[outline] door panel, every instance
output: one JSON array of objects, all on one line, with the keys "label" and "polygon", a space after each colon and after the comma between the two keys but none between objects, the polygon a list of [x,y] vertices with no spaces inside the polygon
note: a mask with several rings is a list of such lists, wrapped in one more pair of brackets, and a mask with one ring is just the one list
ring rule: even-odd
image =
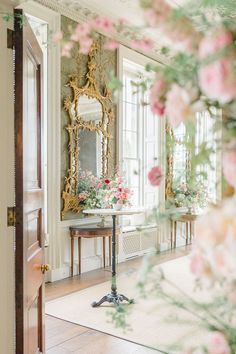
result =
[{"label": "door panel", "polygon": [[15,149],[16,165],[16,211],[17,215],[16,236],[16,330],[16,354],[37,354],[44,351],[43,307],[44,299],[44,279],[41,269],[44,259],[43,218],[44,192],[43,188],[42,153],[42,119],[41,115],[42,97],[42,69],[43,57],[42,52],[29,24],[21,25],[18,20],[22,10],[15,10],[15,64],[15,127],[16,145]]}]

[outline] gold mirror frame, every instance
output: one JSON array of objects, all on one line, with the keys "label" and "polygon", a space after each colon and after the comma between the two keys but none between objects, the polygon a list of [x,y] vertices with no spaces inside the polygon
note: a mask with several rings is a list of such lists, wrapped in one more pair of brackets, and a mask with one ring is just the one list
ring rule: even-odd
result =
[{"label": "gold mirror frame", "polygon": [[[109,142],[112,137],[109,131],[109,126],[114,118],[114,112],[112,108],[112,94],[105,82],[103,92],[100,92],[97,86],[95,77],[96,67],[95,57],[98,50],[98,45],[94,42],[88,55],[88,70],[86,76],[86,84],[82,87],[78,87],[78,76],[70,77],[67,86],[71,88],[72,92],[72,97],[67,97],[64,102],[64,109],[68,112],[69,118],[69,123],[65,128],[68,133],[69,142],[68,146],[69,166],[65,180],[65,185],[62,194],[63,203],[62,216],[61,214],[63,220],[66,212],[70,211],[80,213],[82,209],[78,195],[79,171],[79,132],[85,130],[102,134],[101,145],[102,143],[102,176],[106,176],[108,172],[108,162],[110,155],[110,151]],[[78,110],[78,105],[80,97],[85,95],[89,98],[96,99],[101,104],[102,110],[102,120],[98,123],[94,121],[84,121]]]}]

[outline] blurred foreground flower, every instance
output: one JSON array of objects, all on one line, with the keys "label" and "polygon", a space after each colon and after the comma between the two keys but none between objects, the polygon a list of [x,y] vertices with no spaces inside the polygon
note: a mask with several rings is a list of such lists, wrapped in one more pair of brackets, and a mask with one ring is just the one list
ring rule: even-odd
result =
[{"label": "blurred foreground flower", "polygon": [[160,186],[161,182],[163,178],[163,175],[160,167],[156,166],[154,167],[149,171],[148,176],[149,181],[152,186]]}]

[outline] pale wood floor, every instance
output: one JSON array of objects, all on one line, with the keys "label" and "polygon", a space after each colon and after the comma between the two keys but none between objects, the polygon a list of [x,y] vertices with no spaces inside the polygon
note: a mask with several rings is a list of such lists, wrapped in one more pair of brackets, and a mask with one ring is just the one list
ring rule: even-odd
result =
[{"label": "pale wood floor", "polygon": [[[93,330],[58,319],[51,316],[46,316],[46,354],[134,354],[157,354],[157,351],[152,350],[142,346]],[[99,269],[72,278],[68,278],[57,282],[46,284],[46,301],[48,301],[65,295],[109,280],[111,275],[109,269]],[[156,265],[187,254],[190,247],[182,247],[171,251],[163,252],[156,257]],[[125,262],[118,265],[118,274],[131,269],[138,269],[142,262],[142,256]]]}]

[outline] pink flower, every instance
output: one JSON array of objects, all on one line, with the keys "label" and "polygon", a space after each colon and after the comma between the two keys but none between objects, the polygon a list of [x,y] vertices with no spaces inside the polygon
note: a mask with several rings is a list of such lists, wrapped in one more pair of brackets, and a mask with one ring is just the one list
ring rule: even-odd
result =
[{"label": "pink flower", "polygon": [[[234,65],[236,58],[236,53],[231,50],[227,54],[213,61],[208,64],[203,64],[199,71],[199,83],[202,90],[210,99],[216,100],[223,104],[228,102],[235,98],[236,94],[236,75]],[[199,58],[204,59],[211,55],[217,54],[218,51],[223,49],[233,43],[233,38],[231,33],[223,29],[222,29],[207,36],[200,42],[199,51]]]},{"label": "pink flower", "polygon": [[59,42],[61,39],[62,41],[63,35],[62,31],[60,31],[56,32],[53,36],[53,42]]},{"label": "pink flower", "polygon": [[199,83],[202,90],[204,94],[208,96],[210,99],[219,101],[222,104],[229,102],[236,97],[236,75],[234,69],[234,65],[236,58],[236,56],[229,56],[217,60],[207,65],[201,67],[199,71]]},{"label": "pink flower", "polygon": [[112,32],[114,28],[113,23],[108,17],[98,17],[93,21],[93,25],[95,28],[107,33],[110,32],[108,33]]},{"label": "pink flower", "polygon": [[64,44],[62,48],[61,55],[66,57],[70,58],[71,54],[71,49],[73,48],[74,44],[73,42],[68,42]]},{"label": "pink flower", "polygon": [[81,38],[86,37],[89,35],[92,30],[91,24],[88,21],[87,23],[79,24],[77,26],[74,32],[71,37],[71,40],[78,41],[80,41]]},{"label": "pink flower", "polygon": [[208,341],[208,345],[207,347],[208,351],[206,351],[210,354],[230,354],[231,352],[231,350],[228,343],[226,338],[224,334],[220,332],[214,331],[216,332],[211,332],[209,335]]},{"label": "pink flower", "polygon": [[154,47],[154,42],[151,40],[147,38],[142,38],[144,39],[135,39],[131,41],[131,46],[133,49],[145,51],[147,52],[152,50]]},{"label": "pink flower", "polygon": [[190,270],[196,277],[201,278],[205,277],[203,278],[211,279],[212,277],[212,273],[210,265],[208,263],[200,253],[201,252],[193,252],[190,259]]},{"label": "pink flower", "polygon": [[167,92],[167,85],[163,78],[159,78],[161,79],[157,79],[153,85],[150,90],[150,103],[151,111],[155,114],[160,115],[158,116],[163,116],[165,112],[165,103],[164,105],[166,90]]},{"label": "pink flower", "polygon": [[108,50],[114,50],[118,48],[119,46],[119,42],[118,42],[114,40],[110,40],[106,41],[106,42],[103,47]]},{"label": "pink flower", "polygon": [[193,50],[198,42],[199,38],[199,34],[195,30],[191,22],[188,18],[182,16],[181,18],[173,18],[171,15],[172,9],[165,0],[153,0],[149,8],[144,10],[144,17],[148,25],[152,27],[157,27],[159,31],[171,41],[171,45],[177,48],[186,49]]},{"label": "pink flower", "polygon": [[91,47],[93,42],[92,38],[87,37],[82,39],[81,39],[79,43],[80,45],[79,52],[86,55],[87,54],[89,53]]},{"label": "pink flower", "polygon": [[166,108],[166,114],[170,123],[172,127],[177,127],[180,123],[190,119],[194,116],[194,111],[192,105],[193,100],[196,99],[196,94],[197,93],[192,90],[187,90],[183,88],[176,84],[172,84],[170,91],[167,93]]},{"label": "pink flower", "polygon": [[149,25],[153,27],[161,23],[163,23],[167,21],[167,19],[172,11],[170,6],[169,6],[165,0],[153,0],[150,7],[144,11],[144,17]]},{"label": "pink flower", "polygon": [[152,186],[159,186],[161,182],[163,177],[162,172],[160,168],[161,167],[156,166],[154,167],[149,171],[148,176],[149,181]]},{"label": "pink flower", "polygon": [[223,153],[223,170],[224,176],[226,180],[229,184],[235,188],[236,188],[236,147],[235,149],[227,150]]},{"label": "pink flower", "polygon": [[208,56],[215,53],[220,50],[233,43],[233,38],[232,34],[224,29],[220,29],[220,30],[215,32],[208,35],[202,39],[199,45],[199,58],[204,59]]}]

